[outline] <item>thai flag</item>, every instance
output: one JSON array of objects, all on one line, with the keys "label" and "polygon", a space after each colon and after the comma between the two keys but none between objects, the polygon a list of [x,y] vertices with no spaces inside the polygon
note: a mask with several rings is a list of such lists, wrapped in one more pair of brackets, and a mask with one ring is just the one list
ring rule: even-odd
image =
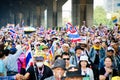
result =
[{"label": "thai flag", "polygon": [[10,29],[9,32],[9,33],[13,39],[17,38],[17,34],[14,29]]},{"label": "thai flag", "polygon": [[71,23],[67,23],[66,25],[66,29],[67,31],[71,28],[73,27]]},{"label": "thai flag", "polygon": [[50,60],[52,60],[54,53],[54,46],[53,43],[49,50],[49,56]]},{"label": "thai flag", "polygon": [[14,29],[15,24],[7,24],[7,28],[12,29]]},{"label": "thai flag", "polygon": [[45,28],[41,26],[39,29],[41,34],[42,33],[46,30],[43,29]]},{"label": "thai flag", "polygon": [[80,35],[79,35],[76,27],[72,26],[72,24],[68,23],[66,25],[66,29],[68,37],[70,38],[71,42],[80,42]]},{"label": "thai flag", "polygon": [[90,34],[94,34],[96,32],[92,29],[90,27],[88,31]]},{"label": "thai flag", "polygon": [[29,45],[28,48],[26,52],[26,70],[30,67],[32,62],[33,62],[32,54],[31,47]]},{"label": "thai flag", "polygon": [[56,34],[57,33],[56,30],[52,30],[51,33],[52,34]]}]

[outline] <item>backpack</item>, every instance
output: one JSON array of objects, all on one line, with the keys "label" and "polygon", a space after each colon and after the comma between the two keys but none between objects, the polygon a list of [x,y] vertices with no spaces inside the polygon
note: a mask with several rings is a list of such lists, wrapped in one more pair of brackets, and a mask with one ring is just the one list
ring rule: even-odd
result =
[{"label": "backpack", "polygon": [[22,68],[25,68],[26,66],[26,57],[24,53],[22,53],[19,57],[17,61],[18,67],[18,72],[20,73]]}]

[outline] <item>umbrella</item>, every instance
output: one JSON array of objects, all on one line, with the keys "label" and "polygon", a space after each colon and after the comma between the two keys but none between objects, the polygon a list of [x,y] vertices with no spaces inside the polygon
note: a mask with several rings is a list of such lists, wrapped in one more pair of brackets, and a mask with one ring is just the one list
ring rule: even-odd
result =
[{"label": "umbrella", "polygon": [[31,27],[24,27],[24,32],[27,33],[35,32],[37,30],[35,28],[30,26]]},{"label": "umbrella", "polygon": [[28,32],[26,31],[30,32],[35,31],[37,30],[33,27],[24,27],[24,31]]}]

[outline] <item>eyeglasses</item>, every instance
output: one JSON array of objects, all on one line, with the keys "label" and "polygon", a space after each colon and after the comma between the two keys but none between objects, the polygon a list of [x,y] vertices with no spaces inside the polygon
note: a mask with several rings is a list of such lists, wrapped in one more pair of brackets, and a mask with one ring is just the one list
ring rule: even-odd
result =
[{"label": "eyeglasses", "polygon": [[63,58],[63,60],[69,60],[69,58]]}]

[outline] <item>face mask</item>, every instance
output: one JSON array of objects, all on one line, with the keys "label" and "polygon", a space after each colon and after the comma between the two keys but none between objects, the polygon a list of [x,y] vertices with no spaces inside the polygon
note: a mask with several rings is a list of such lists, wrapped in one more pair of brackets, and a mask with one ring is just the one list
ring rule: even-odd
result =
[{"label": "face mask", "polygon": [[36,64],[38,67],[42,67],[43,66],[43,62],[36,62]]}]

